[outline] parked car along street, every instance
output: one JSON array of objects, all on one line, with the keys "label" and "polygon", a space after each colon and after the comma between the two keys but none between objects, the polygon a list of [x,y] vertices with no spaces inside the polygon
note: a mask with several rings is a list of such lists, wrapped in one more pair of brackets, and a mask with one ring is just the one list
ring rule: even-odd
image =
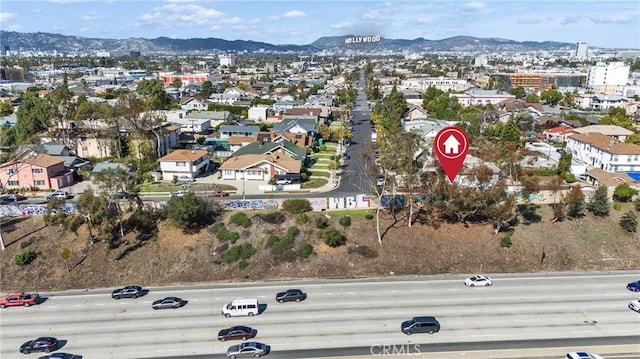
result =
[{"label": "parked car along street", "polygon": [[71,197],[69,193],[65,191],[56,191],[46,196],[46,199],[49,200],[56,198],[61,199],[67,199]]}]

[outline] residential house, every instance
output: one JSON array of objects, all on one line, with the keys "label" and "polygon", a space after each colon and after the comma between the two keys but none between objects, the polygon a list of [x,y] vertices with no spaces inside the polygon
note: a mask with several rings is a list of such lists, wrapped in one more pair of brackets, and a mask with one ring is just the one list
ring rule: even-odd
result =
[{"label": "residential house", "polygon": [[303,162],[307,156],[307,149],[299,147],[286,140],[282,141],[277,143],[273,142],[266,142],[262,141],[258,142],[253,142],[242,147],[235,151],[232,155],[233,156],[237,157],[248,154],[262,154],[262,155],[278,153]]},{"label": "residential house", "polygon": [[317,107],[313,108],[297,107],[293,107],[295,108],[285,110],[283,113],[284,117],[283,120],[294,119],[310,119],[314,120],[317,125],[321,118],[326,118],[328,114],[328,107],[326,112],[322,110],[324,109]]},{"label": "residential house", "polygon": [[614,125],[592,125],[584,127],[576,128],[573,131],[578,134],[599,133],[608,136],[612,137],[622,142],[626,141],[627,137],[632,135],[634,132],[620,126]]},{"label": "residential house", "polygon": [[449,95],[457,98],[462,107],[467,107],[475,105],[496,105],[501,102],[506,100],[515,99],[515,96],[507,93],[504,93],[492,90],[483,90],[475,88],[467,91],[463,94],[453,94]]},{"label": "residential house", "polygon": [[294,107],[302,105],[302,103],[301,102],[293,101],[278,101],[272,105],[273,110],[277,113],[285,111],[285,110],[294,108]]},{"label": "residential house", "polygon": [[522,99],[517,99],[514,97],[496,103],[494,107],[500,112],[511,114],[519,113],[524,112],[528,113],[535,119],[543,114],[544,110],[541,104],[537,103],[528,103]]},{"label": "residential house", "polygon": [[214,128],[225,123],[231,122],[234,118],[232,113],[228,111],[194,111],[182,116],[187,120],[208,120],[210,123],[208,128]]},{"label": "residential house", "polygon": [[196,96],[194,97],[181,97],[179,101],[181,109],[188,111],[206,111],[210,102],[206,99],[200,96]]},{"label": "residential house", "polygon": [[272,129],[272,132],[277,133],[301,133],[306,134],[309,138],[314,139],[316,131],[316,126],[317,122],[311,119],[285,119],[280,123],[275,124]]},{"label": "residential house", "polygon": [[82,168],[89,168],[91,165],[90,161],[74,155],[66,146],[53,142],[33,145],[21,145],[17,152],[21,153],[26,150],[30,150],[38,154],[46,154],[60,158],[63,160],[66,169],[75,173]]},{"label": "residential house", "polygon": [[204,150],[176,150],[159,159],[162,176],[164,180],[172,180],[174,176],[178,177],[183,176],[189,176],[190,178],[194,178],[207,170],[210,162],[208,158],[208,151]]},{"label": "residential house", "polygon": [[72,185],[74,183],[73,172],[66,169],[62,158],[45,154],[39,154],[30,150],[25,150],[21,154],[11,161],[0,164],[0,187],[7,189],[34,188],[55,190]]},{"label": "residential house", "polygon": [[228,105],[232,105],[232,104],[245,98],[245,94],[244,91],[234,87],[226,89],[223,93],[215,93],[209,96],[209,100],[213,103],[223,104]]},{"label": "residential house", "polygon": [[131,176],[134,174],[126,164],[122,163],[117,163],[107,161],[101,162],[96,164],[91,171],[91,178],[94,179],[96,175],[104,171],[116,171],[121,170],[127,173]]},{"label": "residential house", "polygon": [[282,178],[299,179],[303,162],[278,153],[265,155],[259,154],[250,154],[239,156],[233,156],[226,160],[219,168],[223,180],[245,180],[268,181],[277,177]]},{"label": "residential house", "polygon": [[409,104],[408,104],[404,111],[402,115],[402,120],[405,121],[411,121],[423,119],[427,119],[428,117],[428,111],[420,106]]},{"label": "residential house", "polygon": [[545,140],[558,143],[562,143],[566,142],[568,136],[575,134],[574,128],[567,126],[559,126],[550,128],[543,130],[543,133]]},{"label": "residential house", "polygon": [[220,138],[227,138],[233,136],[255,136],[260,130],[260,126],[254,126],[232,125],[222,125],[219,130]]},{"label": "residential house", "polygon": [[637,185],[637,181],[625,173],[616,173],[608,172],[602,169],[598,168],[587,169],[585,181],[591,185],[596,186],[603,185],[609,187],[615,187],[619,185],[624,183],[628,184],[632,186]]},{"label": "residential house", "polygon": [[629,101],[626,97],[622,96],[608,95],[600,94],[596,94],[591,96],[590,105],[591,110],[608,110],[612,108],[618,107],[622,107]]},{"label": "residential house", "polygon": [[266,121],[269,108],[268,106],[253,106],[248,109],[248,120],[258,122]]},{"label": "residential house", "polygon": [[[534,119],[536,120],[535,121],[534,126],[537,128],[543,128],[547,129],[560,126],[563,121],[563,118],[559,116],[556,116],[544,114]],[[571,123],[570,127],[578,127],[580,126],[575,126]]]},{"label": "residential house", "polygon": [[616,138],[595,132],[589,133],[579,133],[568,136],[565,150],[573,155],[573,159],[587,165],[602,169],[608,172],[627,172],[640,171],[640,146],[622,142]]}]

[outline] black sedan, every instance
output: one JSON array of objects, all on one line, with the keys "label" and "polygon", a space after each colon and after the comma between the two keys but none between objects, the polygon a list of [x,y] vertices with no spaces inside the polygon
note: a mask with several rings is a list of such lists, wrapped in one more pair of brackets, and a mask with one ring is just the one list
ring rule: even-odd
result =
[{"label": "black sedan", "polygon": [[244,340],[250,339],[255,337],[257,331],[250,327],[244,326],[235,326],[220,330],[218,334],[218,340],[222,341],[231,340],[235,340],[239,339]]},{"label": "black sedan", "polygon": [[82,359],[84,358],[80,355],[71,354],[67,353],[54,353],[52,354],[47,355],[37,358],[40,359]]},{"label": "black sedan", "polygon": [[39,338],[26,342],[20,347],[20,352],[24,354],[29,354],[35,352],[44,352],[48,353],[57,349],[58,344],[58,340],[53,337],[39,337]]},{"label": "black sedan", "polygon": [[111,296],[115,299],[128,298],[137,298],[141,296],[142,296],[142,287],[138,286],[125,286],[127,287],[120,288],[113,291]]},{"label": "black sedan", "polygon": [[299,302],[304,300],[307,298],[307,294],[303,292],[299,289],[290,289],[283,292],[280,292],[276,294],[276,300],[281,303],[285,302],[294,301]]},{"label": "black sedan", "polygon": [[184,301],[180,298],[176,297],[165,297],[165,298],[158,300],[154,301],[152,304],[152,308],[156,310],[161,309],[174,309],[182,307],[184,305]]}]

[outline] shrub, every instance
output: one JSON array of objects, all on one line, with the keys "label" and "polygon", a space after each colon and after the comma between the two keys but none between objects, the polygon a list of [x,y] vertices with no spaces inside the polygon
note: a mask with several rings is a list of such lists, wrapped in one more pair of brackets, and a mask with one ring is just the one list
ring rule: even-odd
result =
[{"label": "shrub", "polygon": [[505,234],[501,240],[500,245],[501,247],[505,248],[509,248],[512,246],[512,242],[511,237],[513,233],[513,231],[505,233]]},{"label": "shrub", "polygon": [[344,227],[349,227],[351,224],[351,217],[347,215],[339,219],[339,224]]},{"label": "shrub", "polygon": [[626,231],[629,233],[633,233],[636,232],[638,223],[636,215],[631,211],[627,211],[621,218],[619,222],[620,226]]},{"label": "shrub", "polygon": [[328,226],[328,222],[327,218],[323,216],[320,216],[315,218],[315,224],[316,228],[321,229],[323,229],[327,227]]},{"label": "shrub", "polygon": [[228,231],[222,222],[218,222],[214,224],[212,229],[215,234],[217,239],[221,241],[228,241],[232,243],[235,243],[239,238],[239,233],[235,232]]},{"label": "shrub", "polygon": [[370,220],[374,218],[374,216],[371,212],[367,212],[364,216],[365,219]]},{"label": "shrub", "polygon": [[331,247],[337,247],[346,244],[346,237],[339,230],[334,227],[329,227],[324,230],[322,234],[322,238],[323,238],[325,243]]},{"label": "shrub", "polygon": [[378,254],[376,250],[366,245],[356,245],[354,246],[349,248],[348,251],[349,254],[356,253],[366,258],[376,258]]},{"label": "shrub", "polygon": [[636,189],[630,187],[627,183],[624,183],[617,186],[616,187],[613,194],[613,199],[614,201],[623,202],[630,202],[633,198],[633,197],[639,193]]},{"label": "shrub", "polygon": [[249,266],[249,262],[248,261],[243,259],[239,263],[239,267],[240,269],[244,269],[248,267]]},{"label": "shrub", "polygon": [[296,224],[301,225],[306,224],[308,221],[308,216],[305,214],[307,213],[300,213],[296,215]]},{"label": "shrub", "polygon": [[232,246],[222,255],[222,259],[223,263],[231,263],[243,259],[249,259],[256,251],[250,243],[244,243]]},{"label": "shrub", "polygon": [[640,198],[639,198],[634,201],[634,205],[636,210],[640,211]]},{"label": "shrub", "polygon": [[277,245],[280,239],[276,236],[275,235],[271,235],[268,237],[267,244],[269,247],[273,247]]},{"label": "shrub", "polygon": [[617,202],[614,202],[613,207],[614,210],[619,211],[623,208],[622,207],[621,203]]},{"label": "shrub", "polygon": [[299,249],[298,248],[297,255],[302,258],[306,258],[310,256],[313,252],[313,247],[312,245],[308,243],[304,243]]},{"label": "shrub", "polygon": [[37,252],[31,250],[25,249],[17,253],[14,258],[14,263],[19,266],[23,266],[27,265],[33,261],[37,256]]},{"label": "shrub", "polygon": [[283,202],[282,207],[283,210],[292,214],[296,214],[301,213],[313,211],[311,205],[309,201],[305,199],[288,199]]},{"label": "shrub", "polygon": [[248,228],[252,223],[250,218],[243,212],[237,212],[230,217],[230,222],[240,226],[244,228]]}]

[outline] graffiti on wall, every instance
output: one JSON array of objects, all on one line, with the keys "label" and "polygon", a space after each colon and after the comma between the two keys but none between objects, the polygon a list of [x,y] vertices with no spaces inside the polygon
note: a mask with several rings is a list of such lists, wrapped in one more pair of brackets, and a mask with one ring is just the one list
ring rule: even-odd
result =
[{"label": "graffiti on wall", "polygon": [[[45,215],[47,212],[47,204],[26,204],[0,205],[0,217],[22,216],[41,215]],[[69,214],[77,212],[77,207],[75,203],[65,203],[60,206],[60,210],[65,213]]]},{"label": "graffiti on wall", "polygon": [[366,208],[370,208],[373,202],[373,199],[365,195],[355,195],[357,196],[339,197],[332,197],[328,199],[328,209],[349,209]]},{"label": "graffiti on wall", "polygon": [[313,199],[309,199],[310,204],[313,211],[322,211],[327,209],[327,198],[311,198]]},{"label": "graffiti on wall", "polygon": [[278,201],[274,200],[231,200],[229,201],[225,201],[225,208],[230,210],[247,209],[278,209],[279,205]]},{"label": "graffiti on wall", "polygon": [[405,195],[384,195],[382,196],[381,197],[381,205],[383,208],[392,207],[403,207],[407,206],[407,196]]}]

